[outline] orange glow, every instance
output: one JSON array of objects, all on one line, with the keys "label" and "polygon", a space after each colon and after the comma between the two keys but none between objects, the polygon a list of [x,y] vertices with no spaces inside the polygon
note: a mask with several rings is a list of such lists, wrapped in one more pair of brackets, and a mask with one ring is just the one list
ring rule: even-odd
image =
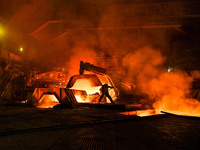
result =
[{"label": "orange glow", "polygon": [[[3,27],[0,26],[0,36],[2,36],[4,32]],[[0,37],[1,38],[1,37]]]},{"label": "orange glow", "polygon": [[95,94],[97,98],[99,96],[100,92],[99,90],[101,86],[92,87],[94,86],[92,86],[90,81],[86,79],[78,79],[75,83],[73,87],[71,88],[74,89],[78,90],[82,90],[86,91],[87,95],[87,97],[85,97],[79,94],[75,94],[75,95],[77,102],[97,102],[92,100],[96,97],[92,96],[92,94]]},{"label": "orange glow", "polygon": [[133,115],[142,117],[154,115],[163,114],[159,111],[154,109],[149,109],[145,110],[141,110],[133,111],[122,112],[119,114],[128,115]]},{"label": "orange glow", "polygon": [[[191,91],[191,85],[194,78],[199,78],[200,76],[198,72],[194,72],[192,77],[186,73],[182,71],[175,70],[172,72],[168,72],[160,67],[164,63],[165,58],[159,51],[148,47],[143,47],[145,48],[138,49],[135,53],[129,54],[123,59],[124,66],[128,67],[129,78],[133,80],[137,80],[137,90],[141,93],[149,96],[146,101],[147,103],[144,102],[145,106],[150,107],[153,105],[153,108],[162,111],[171,112],[181,115],[200,116],[200,102],[196,99],[192,99],[193,95],[190,95]],[[197,92],[199,91],[194,91]]]},{"label": "orange glow", "polygon": [[55,96],[53,95],[45,95],[47,94],[43,95],[38,104],[36,107],[39,108],[54,108],[52,107],[56,105],[59,104],[59,102]]},{"label": "orange glow", "polygon": [[21,53],[23,50],[22,46],[20,49]]},{"label": "orange glow", "polygon": [[81,95],[75,95],[75,97],[78,103],[79,102],[85,102]]},{"label": "orange glow", "polygon": [[156,115],[157,114],[161,114],[160,111],[153,109],[150,109],[146,110],[140,110],[136,111],[137,113],[136,112],[137,116],[143,117],[146,116]]},{"label": "orange glow", "polygon": [[85,90],[86,91],[88,95],[97,93],[101,92],[99,90],[101,86],[93,87],[92,86],[90,81],[86,79],[78,79],[75,83],[73,87],[73,89],[81,90]]},{"label": "orange glow", "polygon": [[161,100],[154,103],[154,107],[166,112],[168,112],[179,115],[190,116],[195,116],[200,117],[200,103],[199,101],[195,99],[179,98],[174,97],[172,100],[174,102],[170,102],[170,97],[166,97]]},{"label": "orange glow", "polygon": [[125,112],[121,112],[118,114],[127,115],[135,115],[136,117],[137,112],[135,111],[129,111]]},{"label": "orange glow", "polygon": [[154,108],[168,112],[174,113],[178,115],[195,116],[200,116],[200,103],[197,99],[188,98],[188,96],[190,92],[190,87],[192,80],[192,78],[183,73],[179,72],[175,72],[177,73],[164,74],[160,75],[160,79],[159,80],[155,80],[151,83],[154,85],[153,91],[160,94],[160,99],[157,100],[153,105]]},{"label": "orange glow", "polygon": [[[77,79],[75,83],[71,89],[82,90],[82,91],[86,91],[87,95],[87,96],[82,95],[79,93],[75,94],[75,95],[77,102],[98,102],[99,97],[101,93],[100,94],[100,90],[101,86],[92,86],[90,80],[86,79]],[[115,98],[116,96],[114,95],[116,95],[114,90],[112,88],[109,92],[110,96],[114,99],[113,100],[117,99]],[[107,97],[106,100],[106,102],[110,103],[110,102]]]},{"label": "orange glow", "polygon": [[90,102],[90,100],[85,98],[81,95],[75,95],[75,99],[76,97],[77,102],[81,103],[82,102]]},{"label": "orange glow", "polygon": [[80,45],[82,46],[75,47],[73,50],[77,53],[74,53],[74,55],[71,55],[70,59],[67,61],[66,68],[68,68],[69,77],[70,76],[72,76],[79,73],[80,65],[80,61],[89,62],[90,62],[90,63],[95,65],[96,63],[96,56],[97,56],[95,51],[92,49],[91,49],[84,45]]},{"label": "orange glow", "polygon": [[65,88],[67,84],[68,80],[67,82],[67,76],[65,72],[61,71],[49,71],[51,72],[47,72],[39,74],[33,72],[34,77],[31,77],[28,83],[29,84],[31,85],[34,84],[38,86],[42,86],[41,85],[46,87],[53,88]]},{"label": "orange glow", "polygon": [[[109,78],[111,77],[105,74],[101,74],[100,76],[100,74],[96,74],[100,80],[103,86],[103,84],[108,84],[110,86],[114,86],[114,83],[113,83],[111,78]],[[116,91],[114,91],[118,89],[114,89],[113,87],[113,89],[109,89],[109,95],[113,98],[111,99],[116,100],[118,98],[117,95]],[[94,72],[86,71],[85,70],[85,74],[94,74]],[[106,98],[107,102],[111,102],[107,99],[109,98]],[[100,87],[99,88],[100,90]]]}]

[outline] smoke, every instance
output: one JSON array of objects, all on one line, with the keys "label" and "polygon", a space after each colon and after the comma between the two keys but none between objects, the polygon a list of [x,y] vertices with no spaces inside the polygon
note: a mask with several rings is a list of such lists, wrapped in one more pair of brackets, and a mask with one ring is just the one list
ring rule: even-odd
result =
[{"label": "smoke", "polygon": [[189,115],[200,116],[200,103],[198,100],[190,98],[191,96],[191,84],[194,77],[199,77],[199,72],[197,71],[193,72],[193,78],[186,73],[182,71],[177,71],[168,73],[165,69],[161,69],[162,66],[166,58],[159,51],[149,47],[145,47],[140,49],[139,49],[133,53],[128,54],[124,57],[123,62],[124,67],[129,68],[127,73],[129,77],[137,81],[137,87],[140,92],[148,96],[147,100],[144,102],[148,103],[147,101],[149,100],[155,109],[173,112],[180,114]]},{"label": "smoke", "polygon": [[[129,2],[119,2],[112,0],[92,1],[94,0],[52,0],[48,1],[44,0],[39,1],[35,0],[31,0],[27,1],[23,0],[18,0],[12,3],[9,1],[4,1],[4,13],[10,16],[5,16],[8,20],[6,25],[10,35],[11,39],[24,48],[24,53],[28,59],[34,60],[50,68],[52,66],[60,66],[66,64],[67,58],[72,56],[70,53],[78,47],[80,41],[86,45],[91,49],[92,47],[97,54],[99,49],[103,49],[106,55],[111,55],[114,53],[124,53],[131,49],[140,47],[143,45],[152,44],[152,40],[155,44],[165,43],[161,41],[164,32],[156,31],[153,32],[140,29],[133,29],[129,30],[121,29],[119,27],[139,25],[132,22],[135,20],[126,20],[127,16],[133,18],[138,16],[132,12],[133,4],[129,8]],[[53,23],[46,25],[50,21],[62,21],[65,23]],[[156,43],[154,38],[159,38]]]},{"label": "smoke", "polygon": [[153,79],[158,77],[160,72],[161,72],[160,66],[162,65],[165,59],[160,52],[155,50],[152,48],[148,47],[144,47],[137,50],[133,53],[130,53],[126,55],[123,59],[123,66],[127,68],[129,78],[132,78],[137,81],[138,88],[145,93],[147,92],[149,88],[147,84],[148,83]]},{"label": "smoke", "polygon": [[200,71],[198,70],[196,70],[191,73],[194,79],[195,78],[200,78]]},{"label": "smoke", "polygon": [[96,64],[96,60],[95,57],[97,56],[95,51],[92,49],[82,45],[78,47],[74,47],[73,51],[75,52],[73,53],[72,54],[69,58],[70,59],[65,62],[67,62],[66,64],[66,68],[68,72],[69,77],[70,76],[74,75],[79,74],[80,62],[80,61],[89,62],[92,64]]},{"label": "smoke", "polygon": [[[145,17],[145,9],[136,3],[132,2],[119,2],[112,0],[104,0],[100,1],[94,0],[49,0],[51,1],[43,0],[39,1],[35,0],[28,1],[22,0],[11,1],[6,0],[2,1],[4,5],[3,16],[7,21],[7,31],[12,40],[17,42],[21,46],[26,45],[24,49],[27,59],[33,59],[50,68],[50,66],[60,66],[64,64],[70,76],[78,73],[80,60],[94,64],[100,64],[96,57],[111,56],[116,53],[121,56],[124,56],[122,61],[124,69],[126,68],[129,80],[137,81],[137,89],[143,94],[147,95],[153,104],[153,108],[158,108],[163,110],[196,111],[199,106],[199,102],[193,99],[189,99],[191,84],[194,78],[200,78],[200,72],[196,71],[192,73],[193,78],[182,72],[177,72],[167,73],[166,70],[162,69],[167,57],[163,56],[163,52],[173,57],[174,50],[170,46],[170,33],[177,29],[149,28],[138,28],[126,29],[122,27],[135,27],[145,25],[146,17],[151,16],[157,18],[154,14],[149,14]],[[54,23],[43,28],[44,24],[53,20],[58,20],[66,22],[60,25]],[[152,47],[144,47],[144,45],[152,45]],[[117,64],[113,63],[112,67]],[[143,18],[141,20],[136,18]]]}]

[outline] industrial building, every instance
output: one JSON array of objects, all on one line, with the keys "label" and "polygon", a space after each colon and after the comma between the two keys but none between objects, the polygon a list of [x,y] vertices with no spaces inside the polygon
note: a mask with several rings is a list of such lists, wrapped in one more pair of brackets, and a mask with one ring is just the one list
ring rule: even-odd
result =
[{"label": "industrial building", "polygon": [[[0,139],[0,147],[6,149],[200,149],[200,144],[198,143],[200,132],[199,123],[200,111],[200,27],[200,0],[194,0],[99,0],[8,0],[0,0],[0,120],[1,124]],[[106,97],[101,88],[106,83],[109,88]],[[100,96],[105,96],[100,103]]]}]

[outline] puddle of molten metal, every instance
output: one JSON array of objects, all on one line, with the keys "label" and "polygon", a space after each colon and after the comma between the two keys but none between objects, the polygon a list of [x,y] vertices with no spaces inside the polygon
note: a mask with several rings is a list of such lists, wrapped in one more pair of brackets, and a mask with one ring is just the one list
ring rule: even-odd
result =
[{"label": "puddle of molten metal", "polygon": [[166,96],[160,101],[156,101],[158,102],[154,103],[154,108],[160,109],[162,111],[167,112],[178,115],[185,116],[189,116],[200,117],[200,104],[199,100],[195,99],[187,98],[172,97],[171,98],[171,99]]},{"label": "puddle of molten metal", "polygon": [[153,109],[149,109],[147,110],[140,110],[132,111],[122,112],[119,114],[128,115],[133,115],[142,117],[154,115],[163,114],[157,110]]},{"label": "puddle of molten metal", "polygon": [[162,113],[154,109],[149,109],[147,110],[141,110],[137,111],[137,116],[143,117],[144,116],[148,116],[160,114]]},{"label": "puddle of molten metal", "polygon": [[38,104],[36,107],[39,108],[54,108],[52,107],[56,105],[59,104],[59,102],[55,96],[54,95],[50,95],[44,94],[46,95],[43,95]]},{"label": "puddle of molten metal", "polygon": [[166,112],[176,115],[183,116],[196,117],[200,117],[200,113],[187,112],[181,111],[164,111],[162,112]]}]

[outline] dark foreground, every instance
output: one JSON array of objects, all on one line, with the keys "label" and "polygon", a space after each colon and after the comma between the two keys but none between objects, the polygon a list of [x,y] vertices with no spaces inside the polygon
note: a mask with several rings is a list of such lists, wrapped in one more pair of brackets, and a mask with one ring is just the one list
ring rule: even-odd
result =
[{"label": "dark foreground", "polygon": [[82,150],[97,149],[101,150],[104,149],[113,149],[124,150],[128,149],[132,150],[134,149],[149,150],[154,149],[163,150],[167,149],[171,150],[173,149],[177,150],[188,149],[200,149],[200,119],[196,118],[189,118],[166,115],[160,115],[140,118],[135,116],[125,116],[118,114],[121,110],[110,110],[87,108],[63,109],[39,109],[26,107],[10,106],[0,106],[0,150],[26,150],[35,149],[43,150],[50,149],[48,150],[69,149],[78,149]]}]

